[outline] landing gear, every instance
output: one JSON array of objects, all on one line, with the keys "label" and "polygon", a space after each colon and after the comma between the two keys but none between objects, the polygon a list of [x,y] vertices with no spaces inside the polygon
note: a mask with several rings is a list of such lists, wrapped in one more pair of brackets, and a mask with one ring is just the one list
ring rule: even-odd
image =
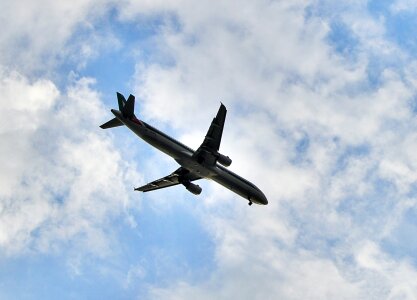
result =
[{"label": "landing gear", "polygon": [[248,204],[250,207],[252,204],[252,202],[250,200]]}]

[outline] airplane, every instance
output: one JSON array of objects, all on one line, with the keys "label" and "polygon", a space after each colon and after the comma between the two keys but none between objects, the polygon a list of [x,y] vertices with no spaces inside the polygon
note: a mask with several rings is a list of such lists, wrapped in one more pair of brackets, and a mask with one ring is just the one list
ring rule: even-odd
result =
[{"label": "airplane", "polygon": [[216,116],[213,120],[210,126],[203,142],[196,151],[192,149],[136,117],[134,113],[135,98],[132,94],[126,99],[121,93],[117,93],[119,110],[111,109],[115,117],[99,127],[106,129],[125,125],[139,137],[151,145],[173,158],[180,166],[179,168],[172,173],[162,178],[149,183],[133,190],[147,192],[181,184],[193,194],[198,195],[202,192],[202,188],[193,182],[203,178],[210,179],[218,183],[239,195],[248,200],[250,205],[254,203],[261,205],[267,205],[268,201],[263,192],[252,183],[227,169],[233,161],[228,157],[219,152],[220,145],[227,111],[225,106],[221,103],[220,107]]}]

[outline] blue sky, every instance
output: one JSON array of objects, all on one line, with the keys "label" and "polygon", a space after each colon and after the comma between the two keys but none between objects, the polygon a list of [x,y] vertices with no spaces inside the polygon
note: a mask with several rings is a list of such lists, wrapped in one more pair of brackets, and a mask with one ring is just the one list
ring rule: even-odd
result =
[{"label": "blue sky", "polygon": [[[4,26],[0,42],[0,84],[1,104],[0,140],[0,299],[417,299],[416,219],[417,146],[416,95],[417,78],[416,33],[417,2],[411,0],[379,1],[235,1],[125,1],[121,2],[86,0],[66,2],[43,1],[5,1],[0,16]],[[195,149],[201,142],[221,100],[229,110],[220,151],[234,159],[230,168],[259,186],[269,199],[269,206],[248,206],[242,198],[211,182],[200,182],[204,192],[197,197],[180,187],[143,194],[133,192],[133,188],[168,174],[177,168],[176,162],[141,141],[125,128],[102,131],[98,126],[111,118],[110,109],[117,106],[115,91],[136,94],[136,115]]]}]

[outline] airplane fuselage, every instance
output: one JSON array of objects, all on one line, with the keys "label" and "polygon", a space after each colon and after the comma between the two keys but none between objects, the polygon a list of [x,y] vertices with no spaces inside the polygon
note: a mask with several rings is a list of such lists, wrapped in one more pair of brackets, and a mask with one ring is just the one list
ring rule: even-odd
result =
[{"label": "airplane fuselage", "polygon": [[135,118],[131,119],[123,117],[120,111],[111,109],[112,113],[125,125],[139,137],[148,143],[171,157],[179,164],[193,173],[201,177],[213,180],[248,200],[257,204],[266,205],[268,202],[265,196],[260,189],[250,182],[217,163],[208,163],[204,162],[200,163],[193,157],[195,151],[166,134],[144,122]]}]

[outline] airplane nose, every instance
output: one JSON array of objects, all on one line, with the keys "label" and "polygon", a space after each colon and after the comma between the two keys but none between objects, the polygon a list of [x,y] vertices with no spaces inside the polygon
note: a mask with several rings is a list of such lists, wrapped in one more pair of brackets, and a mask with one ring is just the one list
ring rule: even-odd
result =
[{"label": "airplane nose", "polygon": [[256,202],[262,205],[267,205],[268,203],[268,201],[265,195],[260,191],[258,192],[260,193],[257,193],[256,197],[253,198],[257,199],[253,202]]},{"label": "airplane nose", "polygon": [[266,197],[264,196],[266,195],[261,195],[263,196],[260,200],[262,201],[260,201],[263,205],[267,205],[268,203],[268,201]]}]

